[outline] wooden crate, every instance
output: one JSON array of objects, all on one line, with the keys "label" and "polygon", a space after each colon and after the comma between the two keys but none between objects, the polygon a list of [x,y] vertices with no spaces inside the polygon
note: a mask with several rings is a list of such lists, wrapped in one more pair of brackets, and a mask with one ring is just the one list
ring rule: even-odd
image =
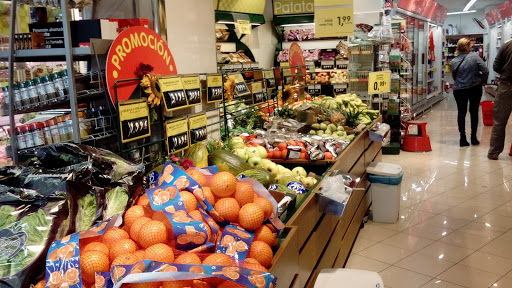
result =
[{"label": "wooden crate", "polygon": [[299,273],[299,249],[297,239],[298,234],[296,226],[286,226],[283,231],[287,233],[286,238],[281,244],[272,261],[272,266],[269,272],[278,277],[277,281],[276,286],[281,287],[291,287],[296,278]]}]

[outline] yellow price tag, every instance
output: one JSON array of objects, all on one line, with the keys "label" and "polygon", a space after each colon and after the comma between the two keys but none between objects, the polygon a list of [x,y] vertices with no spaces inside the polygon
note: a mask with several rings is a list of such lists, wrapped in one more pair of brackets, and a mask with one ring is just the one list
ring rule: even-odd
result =
[{"label": "yellow price tag", "polygon": [[280,62],[280,67],[289,67],[289,65],[290,67],[289,62]]},{"label": "yellow price tag", "polygon": [[377,94],[390,92],[391,73],[390,71],[386,71],[384,72],[375,72],[369,73],[369,79],[368,92],[370,95],[373,94]]},{"label": "yellow price tag", "polygon": [[247,34],[247,35],[251,34],[251,24],[249,20],[237,20],[238,27],[238,31],[242,34]]},{"label": "yellow price tag", "polygon": [[119,101],[119,117],[120,123],[121,137],[122,143],[126,143],[143,138],[147,137],[151,135],[151,131],[149,115],[149,108],[147,102],[142,100],[129,100],[125,101]]},{"label": "yellow price tag", "polygon": [[262,86],[262,82],[254,82],[252,85],[252,92],[253,94],[256,93],[263,91]]},{"label": "yellow price tag", "polygon": [[292,75],[291,70],[291,68],[284,68],[283,70],[282,68],[283,74],[283,76],[290,76]]},{"label": "yellow price tag", "polygon": [[175,120],[165,122],[166,128],[167,144],[168,154],[178,152],[188,148],[190,144],[189,134],[188,127],[188,120],[183,118]]},{"label": "yellow price tag", "polygon": [[318,7],[315,7],[315,37],[340,37],[352,35],[354,34],[354,24],[353,20],[354,16],[354,8],[352,7],[333,8],[327,7],[318,9]]}]

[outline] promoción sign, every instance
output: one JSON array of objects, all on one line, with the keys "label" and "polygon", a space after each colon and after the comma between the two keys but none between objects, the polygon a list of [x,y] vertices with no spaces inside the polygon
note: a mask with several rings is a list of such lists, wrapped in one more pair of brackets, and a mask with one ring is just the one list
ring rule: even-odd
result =
[{"label": "promoci\u00f3n sign", "polygon": [[[154,68],[153,73],[159,75],[172,75],[177,74],[175,62],[166,42],[155,32],[151,29],[140,26],[135,26],[127,29],[120,33],[111,46],[107,57],[106,74],[106,79],[109,93],[113,103],[115,104],[115,94],[114,85],[115,81],[134,78],[136,77],[135,72],[137,68],[141,63],[150,65]],[[117,83],[117,95],[118,101],[129,99],[133,92],[140,83],[137,81]]]}]

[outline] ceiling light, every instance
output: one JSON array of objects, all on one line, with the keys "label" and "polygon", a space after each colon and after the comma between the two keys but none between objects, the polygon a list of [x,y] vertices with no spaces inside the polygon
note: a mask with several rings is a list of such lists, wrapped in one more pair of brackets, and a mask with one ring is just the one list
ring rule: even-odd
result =
[{"label": "ceiling light", "polygon": [[448,15],[452,15],[463,14],[474,13],[477,11],[475,10],[469,10],[471,11],[466,11],[452,12],[446,14]]},{"label": "ceiling light", "polygon": [[471,1],[467,4],[463,10],[464,11],[468,11],[474,4],[477,0],[469,0]]},{"label": "ceiling light", "polygon": [[[222,24],[233,24],[233,25],[237,23],[229,21],[228,21],[219,21],[215,23]],[[251,25],[258,26],[262,25],[261,24],[257,23],[251,23]]]}]

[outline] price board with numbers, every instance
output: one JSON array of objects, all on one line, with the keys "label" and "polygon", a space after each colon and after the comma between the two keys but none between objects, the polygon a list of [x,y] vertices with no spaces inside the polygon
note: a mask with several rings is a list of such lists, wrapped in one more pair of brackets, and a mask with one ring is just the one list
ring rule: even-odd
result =
[{"label": "price board with numbers", "polygon": [[347,93],[348,89],[348,85],[346,84],[334,84],[333,87],[334,93],[337,94]]},{"label": "price board with numbers", "polygon": [[222,75],[218,74],[211,74],[207,75],[207,102],[210,103],[215,102],[222,101],[223,97],[223,91]]},{"label": "price board with numbers", "polygon": [[252,94],[253,104],[256,104],[261,103],[265,101],[265,97],[263,91],[262,82],[254,82],[252,85]]},{"label": "price board with numbers", "polygon": [[202,113],[189,117],[189,125],[190,141],[191,145],[200,142],[207,140],[207,117],[205,113]]},{"label": "price board with numbers", "polygon": [[336,60],[336,69],[344,70],[348,70],[349,61],[347,60]]},{"label": "price board with numbers", "polygon": [[250,91],[243,77],[240,73],[236,73],[235,75],[234,73],[235,85],[235,91],[238,96],[244,96],[250,94]]},{"label": "price board with numbers", "polygon": [[121,137],[122,143],[126,143],[143,138],[147,137],[151,135],[150,121],[149,114],[149,108],[147,102],[143,99],[133,100],[119,101],[119,116],[121,132]]},{"label": "price board with numbers", "polygon": [[264,73],[264,78],[266,82],[266,88],[269,89],[275,89],[276,87],[276,82],[274,72],[274,70],[265,70]]},{"label": "price board with numbers", "polygon": [[169,78],[162,78],[159,80],[159,84],[164,97],[163,96],[166,111],[169,112],[178,109],[184,108],[188,106],[188,100],[185,94],[181,77],[171,77]]},{"label": "price board with numbers", "polygon": [[200,79],[198,75],[192,75],[188,76],[188,75],[182,77],[182,81],[185,92],[188,102],[189,106],[197,105],[201,104],[202,100],[202,96],[201,85]]},{"label": "price board with numbers", "polygon": [[349,36],[354,34],[354,15],[353,0],[342,0],[340,1],[318,1],[323,3],[315,3],[315,10],[314,14],[315,24],[315,37],[340,37]]},{"label": "price board with numbers", "polygon": [[168,154],[170,154],[181,151],[190,147],[190,143],[188,125],[187,119],[181,118],[182,119],[172,120],[166,121],[165,126],[166,124],[166,128],[167,144]]},{"label": "price board with numbers", "polygon": [[309,85],[308,88],[308,93],[313,94],[315,94],[320,95],[321,93],[321,85],[319,84],[315,84],[317,85]]},{"label": "price board with numbers", "polygon": [[389,71],[385,71],[383,72],[375,72],[369,73],[369,77],[368,92],[370,95],[373,94],[377,94],[390,92],[391,72]]},{"label": "price board with numbers", "polygon": [[335,64],[334,60],[322,60],[321,63],[321,69],[327,70],[334,69],[335,66],[333,65]]}]

